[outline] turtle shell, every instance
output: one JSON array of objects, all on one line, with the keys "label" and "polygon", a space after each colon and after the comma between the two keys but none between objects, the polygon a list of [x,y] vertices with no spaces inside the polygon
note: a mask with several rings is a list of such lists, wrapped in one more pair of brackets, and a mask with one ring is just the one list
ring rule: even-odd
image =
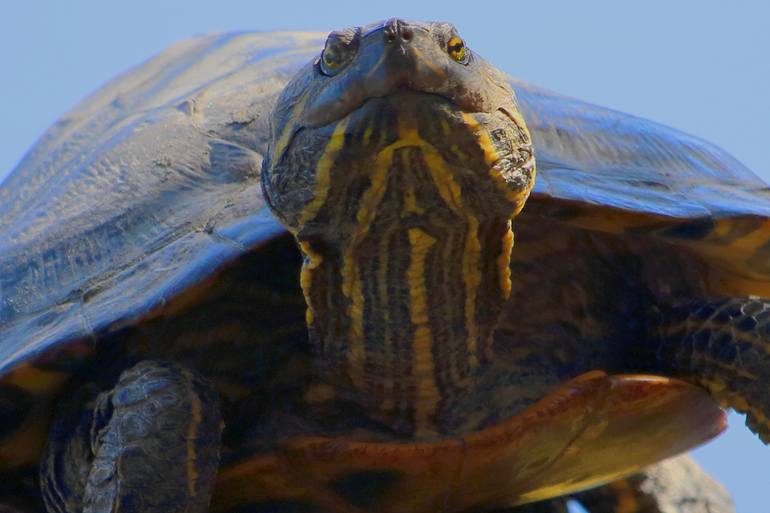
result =
[{"label": "turtle shell", "polygon": [[283,231],[264,206],[258,177],[267,137],[267,118],[278,93],[298,67],[308,61],[321,43],[320,36],[303,34],[226,34],[183,41],[104,86],[52,126],[7,179],[0,193],[0,374],[22,361],[42,355],[66,342],[95,337],[145,317],[246,252]]},{"label": "turtle shell", "polygon": [[[278,93],[297,69],[317,54],[325,36],[313,33],[238,33],[195,38],[176,44],[154,58],[111,81],[62,118],[35,144],[0,189],[0,374],[71,341],[91,338],[146,317],[247,251],[284,232],[265,207],[259,184],[259,170],[267,142],[267,118]],[[511,79],[536,147],[539,175],[526,212],[539,212],[594,229],[614,232],[647,230],[663,237],[680,239],[729,262],[729,268],[744,277],[770,277],[770,245],[767,241],[770,194],[765,183],[727,153],[697,138],[640,118],[599,107]]]},{"label": "turtle shell", "polygon": [[[303,33],[240,33],[200,37],[183,42],[110,82],[61,119],[40,139],[0,189],[0,382],[19,386],[42,398],[54,396],[68,380],[68,372],[41,370],[60,360],[83,361],[113,333],[194,300],[197,286],[216,277],[221,269],[285,233],[264,205],[259,180],[261,161],[267,145],[269,113],[281,89],[297,69],[316,55],[323,44],[324,35]],[[539,177],[526,211],[554,217],[576,225],[614,233],[645,232],[694,246],[722,273],[714,285],[730,292],[763,293],[770,275],[767,236],[769,208],[767,186],[731,156],[701,140],[645,120],[578,101],[511,79],[535,143]],[[0,447],[0,468],[13,467],[15,458],[32,460],[40,446],[20,437],[15,445],[32,447],[13,455]],[[711,412],[708,434],[714,434],[720,421]],[[41,440],[29,428],[24,435]]]},{"label": "turtle shell", "polygon": [[526,206],[526,214],[560,220],[573,226],[616,234],[645,234],[689,247],[708,264],[712,276],[706,278],[713,296],[769,295],[770,291],[770,191],[767,184],[741,163],[721,149],[696,137],[651,121],[556,94],[517,80],[511,79],[523,114],[531,131],[536,152],[538,179]]}]

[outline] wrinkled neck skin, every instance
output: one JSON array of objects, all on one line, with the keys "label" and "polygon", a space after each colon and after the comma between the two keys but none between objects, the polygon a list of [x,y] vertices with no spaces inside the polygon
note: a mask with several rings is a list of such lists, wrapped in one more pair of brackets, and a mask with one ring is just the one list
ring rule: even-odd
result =
[{"label": "wrinkled neck skin", "polygon": [[[510,294],[511,220],[523,205],[535,174],[529,137],[520,119],[505,112],[467,113],[435,95],[407,92],[367,101],[367,107],[320,129],[299,131],[290,145],[294,148],[267,176],[266,192],[269,196],[275,188],[291,191],[291,195],[270,197],[271,204],[294,233],[305,257],[300,281],[308,304],[307,321],[319,373],[340,397],[357,403],[368,415],[398,433],[423,439],[453,432],[449,412],[491,364],[491,338],[501,311]],[[282,173],[281,166],[306,169],[307,173]]]}]

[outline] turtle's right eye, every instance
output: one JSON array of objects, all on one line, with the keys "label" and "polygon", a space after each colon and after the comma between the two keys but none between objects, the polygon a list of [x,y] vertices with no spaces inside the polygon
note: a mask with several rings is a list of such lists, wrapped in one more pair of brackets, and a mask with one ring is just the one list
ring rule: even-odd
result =
[{"label": "turtle's right eye", "polygon": [[360,32],[356,29],[348,29],[348,30],[332,32],[328,37],[319,62],[319,66],[322,73],[328,76],[332,76],[338,73],[351,62],[358,50],[360,39]]}]

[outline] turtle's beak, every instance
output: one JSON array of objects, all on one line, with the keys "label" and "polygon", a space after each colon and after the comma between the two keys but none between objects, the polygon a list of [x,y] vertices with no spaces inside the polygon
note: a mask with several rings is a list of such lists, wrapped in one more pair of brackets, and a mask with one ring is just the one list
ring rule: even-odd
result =
[{"label": "turtle's beak", "polygon": [[476,58],[461,63],[452,59],[447,51],[446,33],[439,31],[436,25],[405,21],[400,19],[392,19],[361,32],[357,55],[349,61],[346,67],[333,76],[321,78],[322,84],[307,104],[302,119],[302,125],[306,127],[319,127],[341,119],[360,107],[369,99],[387,97],[406,90],[440,96],[456,105],[459,110],[470,112],[492,112],[507,102],[512,102],[512,92],[505,86],[501,89],[490,83],[490,74],[483,60]]},{"label": "turtle's beak", "polygon": [[372,74],[374,78],[380,82],[384,91],[396,91],[404,89],[422,92],[435,92],[446,78],[446,71],[441,67],[430,62],[426,57],[426,53],[432,54],[432,47],[436,42],[422,40],[429,37],[425,28],[412,25],[399,19],[393,19],[388,21],[382,31],[382,57],[375,64]]},{"label": "turtle's beak", "polygon": [[435,45],[426,27],[396,19],[392,19],[364,33],[358,56],[339,75],[329,78],[328,82],[304,113],[303,124],[309,127],[321,126],[342,118],[358,108],[368,99],[386,97],[404,90],[433,93],[446,77],[440,66],[430,65],[424,55]]}]

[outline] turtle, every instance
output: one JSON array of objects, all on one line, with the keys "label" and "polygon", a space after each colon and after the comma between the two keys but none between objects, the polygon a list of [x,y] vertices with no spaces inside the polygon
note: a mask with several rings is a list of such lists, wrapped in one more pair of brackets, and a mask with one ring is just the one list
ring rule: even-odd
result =
[{"label": "turtle", "polygon": [[15,512],[302,512],[563,511],[570,496],[597,513],[674,512],[684,501],[705,511],[732,512],[732,506],[703,473],[686,460],[646,467],[709,440],[725,428],[724,406],[747,413],[747,425],[767,444],[770,440],[768,329],[768,187],[748,169],[713,145],[656,123],[575,100],[511,78],[470,50],[451,24],[394,19],[330,33],[229,33],[184,40],[104,86],[49,129],[0,187],[0,505]]}]

